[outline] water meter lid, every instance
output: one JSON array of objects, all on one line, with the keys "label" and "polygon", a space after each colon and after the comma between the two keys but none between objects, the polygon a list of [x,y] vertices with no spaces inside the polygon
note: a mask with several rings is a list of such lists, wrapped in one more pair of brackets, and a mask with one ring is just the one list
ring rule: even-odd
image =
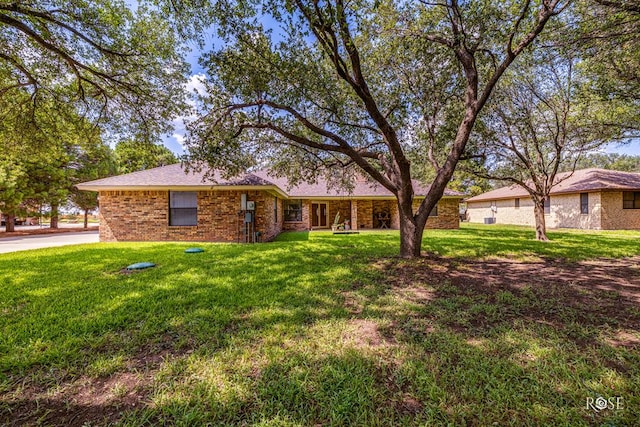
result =
[{"label": "water meter lid", "polygon": [[139,270],[148,268],[156,266],[154,265],[156,264],[149,262],[141,262],[139,263],[135,263],[130,265],[125,268],[128,270]]},{"label": "water meter lid", "polygon": [[196,247],[192,247],[194,248],[189,248],[184,251],[186,253],[199,253],[204,252],[204,249]]}]

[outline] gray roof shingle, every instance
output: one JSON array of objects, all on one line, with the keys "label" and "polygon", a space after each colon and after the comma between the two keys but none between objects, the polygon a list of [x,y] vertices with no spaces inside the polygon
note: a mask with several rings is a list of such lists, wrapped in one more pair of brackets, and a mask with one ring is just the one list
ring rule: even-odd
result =
[{"label": "gray roof shingle", "polygon": [[[556,185],[551,191],[551,195],[557,194],[578,193],[582,192],[616,190],[621,191],[635,191],[640,190],[640,174],[635,173],[593,168],[577,170],[571,175],[570,172],[558,174],[556,178],[557,181],[563,180]],[[511,185],[487,192],[481,194],[467,199],[467,202],[473,202],[491,200],[529,197],[529,193],[521,187],[516,185]]]},{"label": "gray roof shingle", "polygon": [[[379,184],[370,182],[363,179],[357,179],[351,192],[338,187],[331,187],[324,179],[320,179],[315,183],[302,183],[289,189],[287,178],[280,178],[276,177],[266,170],[262,170],[226,179],[218,172],[214,173],[213,180],[206,179],[204,172],[185,172],[180,163],[101,179],[82,183],[77,185],[77,189],[94,191],[109,190],[179,188],[189,188],[254,187],[258,186],[275,189],[291,198],[326,197],[394,197],[391,192]],[[414,180],[414,188],[417,196],[424,196],[430,188]],[[447,189],[444,195],[448,197],[462,197],[461,193]]]}]

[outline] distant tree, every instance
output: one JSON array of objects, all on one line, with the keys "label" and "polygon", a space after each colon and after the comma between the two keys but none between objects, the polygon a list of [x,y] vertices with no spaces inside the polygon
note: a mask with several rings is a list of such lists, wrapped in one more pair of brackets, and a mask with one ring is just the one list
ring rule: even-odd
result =
[{"label": "distant tree", "polygon": [[[72,180],[74,185],[83,182],[102,178],[114,175],[118,173],[117,165],[113,151],[105,144],[98,144],[80,153],[76,157],[77,164],[75,166]],[[74,187],[71,188],[70,199],[71,203],[83,211],[83,224],[84,228],[88,228],[88,215],[90,211],[98,208],[98,196],[97,192],[87,191],[81,191]]]},{"label": "distant tree", "polygon": [[[579,159],[576,164],[576,169],[597,168],[615,170],[629,172],[640,172],[640,156],[636,156],[614,153],[591,153]],[[569,170],[566,168],[561,168],[563,172]]]},{"label": "distant tree", "polygon": [[[261,3],[234,1],[217,3],[212,11],[220,36],[227,41],[222,48],[202,58],[211,76],[203,103],[208,112],[191,126],[187,143],[194,167],[203,162],[232,174],[258,164],[269,164],[277,172],[293,180],[312,180],[319,175],[344,178],[346,185],[354,174],[364,173],[392,193],[397,199],[400,228],[400,254],[404,257],[420,256],[423,233],[429,214],[443,194],[464,151],[480,112],[492,97],[493,90],[515,59],[529,48],[551,19],[567,7],[571,0],[511,0],[498,5],[485,1],[396,2],[389,0],[303,2],[299,0],[272,0]],[[417,145],[428,146],[424,160],[435,170],[430,190],[415,212],[412,205],[415,197],[407,148]],[[265,28],[258,20],[268,14],[271,28]]]},{"label": "distant tree", "polygon": [[125,140],[117,143],[114,154],[119,173],[128,173],[173,164],[178,162],[177,158],[167,147],[156,144],[149,144],[134,140]]},{"label": "distant tree", "polygon": [[[470,159],[461,161],[448,184],[447,188],[460,192],[466,196],[470,197],[490,190],[492,185],[490,180],[474,172],[483,171],[486,175],[486,169],[480,155],[478,158]],[[408,157],[412,163],[412,173],[414,177],[425,185],[429,185],[435,177],[435,172],[433,168],[426,164],[419,161],[419,157],[414,160],[414,156],[409,152]]]},{"label": "distant tree", "polygon": [[[13,104],[9,98],[0,96],[0,210],[6,217],[6,231],[10,232],[14,231],[15,217],[19,214],[24,212],[24,201],[33,195],[33,190],[30,180],[30,175],[33,171],[25,161],[30,158],[35,160],[39,154],[40,150],[29,150],[22,138],[29,133],[28,126],[17,119],[23,111],[19,108],[13,108]],[[22,96],[20,100],[25,100],[27,96]]]},{"label": "distant tree", "polygon": [[[36,110],[32,112],[25,110],[19,111],[28,117],[21,117],[13,112],[6,112],[4,108],[11,109],[11,102],[0,103],[0,115],[12,115],[16,119],[0,124],[0,153],[3,153],[3,162],[12,171],[4,175],[10,177],[20,176],[20,181],[6,178],[5,182],[12,183],[12,202],[5,202],[13,211],[20,207],[49,205],[51,217],[50,228],[57,228],[58,208],[66,204],[74,184],[78,182],[76,177],[84,162],[99,161],[98,153],[108,149],[102,141],[99,128],[94,126],[85,118],[77,114],[73,106],[64,107],[48,100],[43,100]],[[36,122],[29,120],[33,112]],[[20,127],[14,127],[12,123],[20,123]]]},{"label": "distant tree", "polygon": [[15,231],[15,218],[20,211],[24,200],[29,195],[28,178],[27,172],[22,164],[13,159],[9,159],[0,153],[0,212],[5,215],[6,231],[11,232]]},{"label": "distant tree", "polygon": [[536,240],[547,241],[544,206],[553,188],[571,175],[558,175],[561,170],[573,171],[580,160],[590,152],[624,135],[625,128],[618,125],[614,126],[600,118],[605,107],[588,94],[582,93],[583,83],[575,69],[576,59],[569,53],[549,51],[522,64],[501,82],[497,89],[497,97],[509,99],[510,103],[492,103],[483,119],[484,126],[478,136],[479,146],[487,160],[486,171],[478,171],[478,176],[518,185],[528,192],[534,205]]}]

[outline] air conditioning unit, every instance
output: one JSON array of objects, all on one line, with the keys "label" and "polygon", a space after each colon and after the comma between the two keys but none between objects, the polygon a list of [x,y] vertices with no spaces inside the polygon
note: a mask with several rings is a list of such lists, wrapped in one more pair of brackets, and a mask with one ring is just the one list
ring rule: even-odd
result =
[{"label": "air conditioning unit", "polygon": [[494,217],[485,217],[484,220],[484,224],[495,224],[496,220],[496,218]]}]

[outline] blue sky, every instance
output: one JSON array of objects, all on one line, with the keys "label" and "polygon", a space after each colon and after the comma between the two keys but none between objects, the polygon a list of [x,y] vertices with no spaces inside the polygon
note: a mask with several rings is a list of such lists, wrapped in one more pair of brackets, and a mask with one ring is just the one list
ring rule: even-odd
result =
[{"label": "blue sky", "polygon": [[612,144],[607,147],[604,151],[608,153],[615,153],[631,155],[640,155],[640,140],[637,139],[630,143],[622,145],[618,144]]}]

